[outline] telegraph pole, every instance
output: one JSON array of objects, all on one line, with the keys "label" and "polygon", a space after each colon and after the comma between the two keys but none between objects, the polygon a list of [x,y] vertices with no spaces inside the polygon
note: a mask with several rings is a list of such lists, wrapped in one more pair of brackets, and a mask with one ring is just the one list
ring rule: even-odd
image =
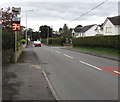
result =
[{"label": "telegraph pole", "polygon": [[48,26],[47,33],[47,46],[49,42],[48,43],[49,37],[49,28]]}]

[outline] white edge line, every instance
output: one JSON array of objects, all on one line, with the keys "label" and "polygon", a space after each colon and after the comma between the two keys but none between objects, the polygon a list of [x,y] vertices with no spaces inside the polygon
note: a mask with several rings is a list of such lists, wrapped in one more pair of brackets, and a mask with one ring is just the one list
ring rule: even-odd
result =
[{"label": "white edge line", "polygon": [[116,71],[114,71],[115,73],[120,74],[120,72]]},{"label": "white edge line", "polygon": [[74,58],[66,54],[63,55],[67,57],[68,57],[72,59]]},{"label": "white edge line", "polygon": [[79,61],[82,63],[92,67],[99,70],[103,70],[97,67],[87,63],[82,61]]},{"label": "white edge line", "polygon": [[47,81],[51,91],[53,95],[56,100],[60,100],[56,92],[48,78],[43,68],[43,73],[45,77],[45,78]]},{"label": "white edge line", "polygon": [[62,52],[56,51],[57,53],[61,53]]},{"label": "white edge line", "polygon": [[[56,100],[60,100],[60,99],[57,94],[55,90],[49,80],[43,68],[42,67],[43,74],[48,84],[51,91],[53,95]],[[35,49],[32,50],[35,52]]]}]

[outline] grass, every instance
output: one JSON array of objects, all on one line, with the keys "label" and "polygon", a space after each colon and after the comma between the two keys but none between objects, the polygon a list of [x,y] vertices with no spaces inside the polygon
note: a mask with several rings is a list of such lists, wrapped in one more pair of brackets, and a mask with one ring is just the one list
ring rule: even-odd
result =
[{"label": "grass", "polygon": [[95,52],[103,53],[103,54],[116,55],[120,55],[120,52],[118,50],[107,48],[93,47],[85,47],[81,46],[77,46],[72,48],[83,50]]}]

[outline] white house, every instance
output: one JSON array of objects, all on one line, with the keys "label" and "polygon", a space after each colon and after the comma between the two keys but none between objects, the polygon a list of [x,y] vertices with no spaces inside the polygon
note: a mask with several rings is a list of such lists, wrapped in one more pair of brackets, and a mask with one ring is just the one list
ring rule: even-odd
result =
[{"label": "white house", "polygon": [[114,17],[107,17],[103,25],[103,35],[116,35],[120,34],[120,16],[116,16]]},{"label": "white house", "polygon": [[81,36],[95,36],[96,34],[95,30],[97,26],[97,24],[92,24],[94,25],[88,25],[83,27],[81,31]]},{"label": "white house", "polygon": [[96,30],[95,28],[96,35],[103,35],[103,22],[101,25],[97,25]]},{"label": "white house", "polygon": [[82,27],[83,26],[76,28],[78,29],[73,29],[73,31],[72,32],[74,37],[88,36],[103,35],[116,35],[120,34],[120,16],[117,16],[113,17],[107,17],[105,21],[100,25],[95,24],[91,25],[89,25]]},{"label": "white house", "polygon": [[96,35],[96,31],[95,30],[97,26],[96,24],[92,24],[94,25],[89,25],[82,27],[83,26],[79,27],[78,27],[74,29],[72,29],[72,33],[73,37],[77,37],[86,36],[95,36]]},{"label": "white house", "polygon": [[74,31],[75,32],[74,37],[78,37],[82,36],[81,33],[82,27],[77,27],[79,28],[75,28]]}]

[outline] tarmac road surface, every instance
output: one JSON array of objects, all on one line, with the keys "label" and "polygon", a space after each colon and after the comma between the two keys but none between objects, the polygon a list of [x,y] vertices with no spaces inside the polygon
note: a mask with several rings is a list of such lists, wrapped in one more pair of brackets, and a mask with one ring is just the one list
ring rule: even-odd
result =
[{"label": "tarmac road surface", "polygon": [[48,77],[48,78],[52,85],[54,89],[60,100],[118,100],[118,78],[120,74],[118,70],[118,62],[114,60],[111,60],[104,58],[94,56],[80,53],[72,51],[62,49],[59,47],[49,47],[44,45],[41,47],[33,47],[34,51],[41,63]]}]

